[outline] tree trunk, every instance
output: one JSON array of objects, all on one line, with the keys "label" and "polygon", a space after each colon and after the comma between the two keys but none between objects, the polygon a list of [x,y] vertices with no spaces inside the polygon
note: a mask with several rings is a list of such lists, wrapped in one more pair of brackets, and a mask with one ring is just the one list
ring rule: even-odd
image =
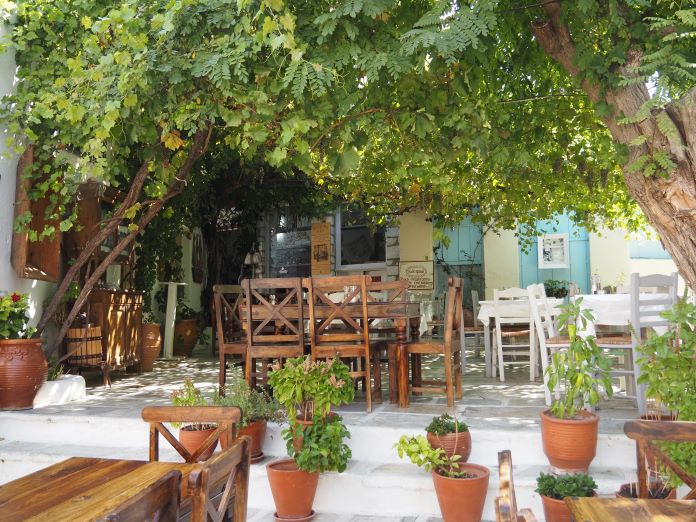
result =
[{"label": "tree trunk", "polygon": [[[618,124],[619,115],[632,116],[651,98],[645,85],[637,84],[604,93],[596,86],[584,79],[580,84],[594,103],[605,101],[613,108],[613,115],[603,119],[616,143],[629,146],[629,160],[623,169],[624,179],[629,192],[643,211],[648,221],[658,233],[666,249],[672,257],[680,274],[692,289],[696,289],[696,230],[696,88],[692,89],[679,100],[671,103],[664,109],[654,111],[645,119],[639,122],[627,124]],[[580,71],[575,63],[576,49],[569,31],[561,19],[561,1],[543,5],[548,18],[533,22],[532,29],[542,49],[576,79]],[[642,169],[632,172],[628,167],[640,157],[665,152],[677,166],[666,178],[656,174],[645,176]],[[641,49],[631,49],[624,71],[639,63],[642,57]],[[676,131],[664,134],[658,125],[658,118],[662,118],[663,128],[665,122],[673,124]],[[636,145],[636,138],[644,139],[643,143]]]},{"label": "tree trunk", "polygon": [[[57,335],[48,353],[54,352],[59,346],[77,315],[85,304],[92,289],[106,271],[108,267],[128,246],[136,237],[141,230],[150,223],[163,207],[165,203],[180,193],[186,185],[186,181],[194,164],[207,150],[213,126],[209,124],[206,128],[198,131],[195,136],[186,160],[178,170],[164,197],[151,203],[143,213],[137,224],[137,228],[121,239],[95,269],[84,284],[72,308],[61,326]],[[66,276],[59,288],[65,287],[60,295],[56,292],[51,302],[56,301],[56,305],[52,310],[49,304],[40,322],[45,326],[51,316],[46,313],[54,313],[57,306],[72,280]],[[122,223],[125,211],[135,203],[133,202],[128,205],[124,202],[112,219],[116,227]],[[136,176],[129,192],[129,197],[136,184],[140,185],[136,192],[140,193],[144,180],[140,180],[139,175],[144,170],[142,166]],[[101,233],[94,237],[102,239],[93,246],[94,240],[89,241],[87,245],[93,247],[87,255],[88,260],[92,251],[102,243],[106,237]],[[61,360],[65,359],[70,354],[66,354]],[[80,255],[81,259],[87,248]],[[145,175],[149,171],[145,168]],[[73,279],[77,272],[73,272]]]}]

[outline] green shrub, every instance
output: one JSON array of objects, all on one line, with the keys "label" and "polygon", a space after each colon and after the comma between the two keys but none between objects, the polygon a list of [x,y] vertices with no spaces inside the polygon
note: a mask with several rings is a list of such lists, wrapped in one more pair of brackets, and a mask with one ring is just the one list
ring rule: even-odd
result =
[{"label": "green shrub", "polygon": [[468,431],[468,427],[465,423],[458,420],[447,413],[444,413],[438,417],[434,417],[430,424],[426,427],[426,431],[435,435],[443,435],[451,433],[462,432]]},{"label": "green shrub", "polygon": [[598,486],[592,478],[585,474],[557,475],[547,474],[542,472],[537,479],[537,487],[535,491],[541,495],[559,500],[569,496],[588,497],[593,495]]}]

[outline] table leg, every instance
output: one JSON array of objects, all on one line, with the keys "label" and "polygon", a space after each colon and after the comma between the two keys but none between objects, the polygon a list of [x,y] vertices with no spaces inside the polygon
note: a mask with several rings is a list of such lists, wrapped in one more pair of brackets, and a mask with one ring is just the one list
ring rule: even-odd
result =
[{"label": "table leg", "polygon": [[491,340],[490,323],[484,323],[484,345],[485,367],[485,377],[492,377],[492,363],[491,344]]},{"label": "table leg", "polygon": [[395,320],[396,334],[396,352],[397,374],[398,396],[398,401],[399,407],[409,407],[409,397],[408,366],[409,362],[407,353],[406,332],[407,325],[405,320]]}]

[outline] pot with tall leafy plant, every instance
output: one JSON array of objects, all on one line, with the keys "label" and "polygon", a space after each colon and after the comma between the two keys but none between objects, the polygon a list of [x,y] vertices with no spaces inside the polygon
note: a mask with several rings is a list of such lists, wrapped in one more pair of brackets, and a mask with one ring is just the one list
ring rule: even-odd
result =
[{"label": "pot with tall leafy plant", "polygon": [[[238,435],[248,435],[251,439],[251,462],[256,463],[264,459],[263,447],[268,421],[275,422],[279,424],[285,419],[279,403],[264,390],[251,389],[245,379],[241,369],[236,369],[228,380],[224,396],[216,393],[213,400],[214,404],[220,406],[232,406],[237,407],[241,410],[242,416]],[[226,436],[222,436],[220,442],[222,449],[227,449],[229,442]]]},{"label": "pot with tall leafy plant", "polygon": [[350,403],[354,397],[353,381],[350,377],[349,368],[338,359],[326,361],[313,361],[308,357],[299,357],[287,360],[283,366],[275,363],[269,375],[269,381],[274,396],[284,408],[289,421],[289,427],[282,431],[290,458],[267,464],[267,472],[276,508],[276,518],[280,520],[309,520],[313,515],[312,507],[320,473],[331,471],[344,472],[352,452],[345,442],[350,435],[341,417],[331,411],[331,407]]},{"label": "pot with tall leafy plant", "polygon": [[[637,360],[641,373],[638,380],[639,385],[645,387],[645,398],[650,399],[653,412],[648,416],[648,420],[663,420],[696,421],[696,307],[682,298],[669,310],[660,314],[670,323],[667,332],[661,335],[651,334],[638,349],[643,356]],[[696,475],[696,443],[678,442],[662,442],[661,447],[670,459],[691,475]],[[659,476],[663,470],[655,469],[655,459],[649,455],[647,462],[651,475],[655,475],[657,483],[663,479]],[[678,486],[682,481],[670,471],[667,478],[668,486]]]},{"label": "pot with tall leafy plant", "polygon": [[542,502],[545,518],[547,522],[571,522],[571,512],[563,500],[567,497],[587,497],[594,496],[598,486],[592,478],[585,474],[573,474],[556,476],[552,474],[540,473],[537,479],[537,487],[535,491],[541,495]]},{"label": "pot with tall leafy plant", "polygon": [[[195,452],[211,434],[215,429],[216,425],[195,423],[187,424],[181,424],[177,423],[172,425],[179,430],[179,442],[191,453]],[[172,393],[171,399],[174,406],[210,406],[209,401],[195,386],[191,378],[186,378],[182,387]],[[198,461],[203,461],[209,459],[217,446],[217,441],[199,456]]]},{"label": "pot with tall leafy plant", "polygon": [[46,381],[48,369],[47,361],[42,348],[42,340],[31,338],[36,329],[28,326],[27,312],[29,307],[28,295],[15,292],[0,297],[0,410],[19,410],[32,408],[34,398],[42,384]]},{"label": "pot with tall leafy plant", "polygon": [[457,454],[447,455],[442,448],[433,448],[427,438],[421,435],[415,436],[404,435],[394,446],[400,458],[408,457],[413,463],[431,473],[442,516],[445,522],[477,522],[481,520],[487,494],[490,472],[486,467],[461,461],[461,456]]},{"label": "pot with tall leafy plant", "polygon": [[610,362],[597,345],[593,336],[582,337],[576,333],[578,325],[585,331],[588,322],[594,319],[590,311],[581,308],[581,297],[575,301],[561,307],[562,311],[558,318],[561,332],[567,331],[569,339],[569,348],[554,353],[546,370],[548,377],[548,388],[553,393],[560,387],[560,397],[553,401],[550,410],[541,412],[541,429],[543,449],[552,467],[558,471],[570,473],[585,473],[596,454],[598,427],[598,416],[584,408],[597,405],[600,398],[598,388],[602,388],[609,398],[612,394],[610,374]]},{"label": "pot with tall leafy plant", "polygon": [[430,424],[426,427],[427,439],[434,449],[441,448],[444,450],[446,455],[450,457],[456,454],[460,455],[460,462],[466,462],[470,456],[472,443],[470,434],[467,425],[447,413],[441,415],[433,418]]},{"label": "pot with tall leafy plant", "polygon": [[161,341],[160,324],[155,321],[153,312],[145,311],[142,315],[141,346],[142,352],[142,371],[152,371],[154,366],[154,362],[159,355],[161,350]]}]

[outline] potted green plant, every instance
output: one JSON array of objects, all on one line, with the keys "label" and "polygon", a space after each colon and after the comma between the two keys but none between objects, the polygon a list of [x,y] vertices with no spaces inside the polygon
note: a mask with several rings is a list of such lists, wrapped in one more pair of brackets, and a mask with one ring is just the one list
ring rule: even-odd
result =
[{"label": "potted green plant", "polygon": [[596,405],[600,398],[598,388],[602,388],[609,398],[612,394],[610,374],[610,362],[597,345],[593,336],[583,337],[577,334],[577,325],[581,324],[582,330],[586,329],[588,321],[593,321],[591,311],[581,308],[581,297],[575,301],[561,307],[563,311],[559,316],[560,330],[567,332],[569,339],[569,348],[555,352],[546,371],[548,378],[548,388],[553,394],[558,386],[561,391],[560,397],[553,401],[550,409],[541,413],[541,429],[543,449],[552,467],[568,473],[585,473],[596,454],[598,427],[598,416],[584,408]]},{"label": "potted green plant", "polygon": [[445,522],[479,522],[483,513],[488,487],[490,472],[488,468],[476,464],[461,462],[461,457],[457,454],[449,456],[440,448],[432,448],[426,437],[419,435],[414,437],[403,435],[395,446],[400,458],[408,457],[413,463],[431,473],[442,516]]},{"label": "potted green plant", "polygon": [[542,502],[545,518],[547,522],[571,522],[571,515],[569,509],[565,504],[564,499],[569,496],[574,497],[587,497],[594,496],[597,488],[597,485],[591,477],[585,474],[570,474],[557,476],[552,474],[540,473],[537,479],[537,487],[535,491],[541,495]]},{"label": "potted green plant", "polygon": [[141,340],[142,358],[142,371],[152,371],[154,366],[154,362],[159,355],[161,350],[161,343],[160,324],[155,321],[153,312],[145,311],[142,315]]},{"label": "potted green plant", "polygon": [[19,410],[32,408],[34,398],[40,387],[46,380],[48,370],[46,358],[43,352],[41,338],[32,339],[35,329],[28,326],[27,312],[29,307],[28,295],[15,292],[0,297],[0,410]]},{"label": "potted green plant", "polygon": [[545,291],[547,297],[558,298],[562,299],[568,295],[569,291],[569,287],[570,283],[564,280],[547,280],[543,282]]},{"label": "potted green plant", "polygon": [[[182,424],[177,423],[172,425],[179,428],[179,442],[191,453],[195,452],[215,429],[215,425],[198,423]],[[191,378],[186,378],[182,387],[172,393],[171,399],[174,406],[209,406],[209,401],[203,395],[200,390],[196,388]],[[203,461],[209,459],[217,446],[217,441],[201,454],[197,461]]]},{"label": "potted green plant", "polygon": [[176,324],[174,330],[174,355],[181,356],[190,357],[197,343],[199,335],[199,327],[198,322],[200,314],[181,301],[177,306],[176,313]]},{"label": "potted green plant", "polygon": [[[649,335],[647,339],[638,349],[642,356],[637,362],[641,370],[638,383],[645,387],[645,397],[653,401],[656,413],[648,417],[649,420],[665,420],[696,421],[696,306],[682,299],[669,310],[660,314],[671,324],[667,332],[662,335]],[[690,474],[696,474],[696,443],[663,442],[662,448],[672,460]],[[670,473],[668,486],[677,486],[682,482],[674,475]],[[648,465],[655,473],[662,470],[654,470],[654,459],[648,458]]]},{"label": "potted green plant", "polygon": [[[241,370],[237,369],[228,380],[224,396],[215,393],[213,401],[215,405],[224,406],[234,406],[240,408],[242,415],[239,431],[239,435],[248,435],[251,439],[251,462],[256,463],[264,458],[263,447],[268,421],[280,423],[285,419],[279,403],[264,390],[251,389],[245,379]],[[223,449],[227,449],[228,443],[227,437],[221,437],[220,443]]]},{"label": "potted green plant", "polygon": [[300,357],[287,360],[283,366],[275,363],[269,375],[269,381],[274,396],[284,408],[290,425],[282,433],[290,458],[273,462],[267,465],[267,472],[276,508],[276,518],[282,520],[302,520],[311,518],[313,512],[312,507],[320,473],[330,471],[344,472],[352,453],[345,441],[350,435],[341,417],[330,411],[331,407],[349,403],[354,399],[353,381],[350,377],[349,368],[338,359],[326,361],[312,361],[310,357]]},{"label": "potted green plant", "polygon": [[434,449],[441,448],[444,450],[446,455],[450,457],[456,454],[460,455],[461,462],[466,462],[470,456],[471,450],[471,437],[467,425],[447,413],[441,415],[433,418],[431,422],[426,428],[427,433],[426,437],[428,441]]}]

